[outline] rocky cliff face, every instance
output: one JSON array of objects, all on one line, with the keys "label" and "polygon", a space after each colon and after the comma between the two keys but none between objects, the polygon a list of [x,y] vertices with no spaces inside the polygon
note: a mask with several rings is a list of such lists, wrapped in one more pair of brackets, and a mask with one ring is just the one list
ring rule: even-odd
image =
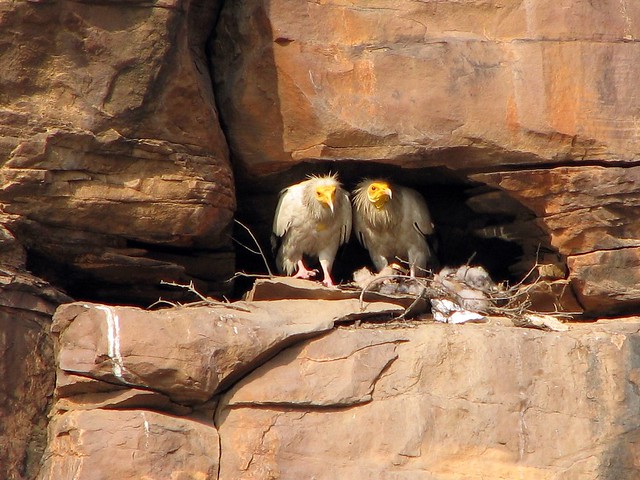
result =
[{"label": "rocky cliff face", "polygon": [[[62,307],[54,321],[55,357],[49,329],[55,307],[73,300],[147,306],[159,298],[182,301],[194,299],[160,282],[193,283],[200,292],[217,296],[231,292],[229,279],[238,268],[262,269],[261,259],[233,249],[230,236],[234,212],[265,246],[278,190],[308,173],[336,170],[348,188],[365,175],[388,175],[421,191],[432,206],[443,264],[463,264],[471,255],[500,279],[519,280],[536,262],[553,265],[556,276],[569,281],[570,304],[592,317],[640,312],[640,229],[636,220],[640,195],[637,76],[639,66],[640,4],[626,0],[574,1],[405,1],[177,0],[114,2],[53,0],[4,3],[0,8],[0,340],[2,443],[0,462],[10,479],[33,479],[40,468],[55,367],[57,381],[42,479],[140,476],[188,478],[412,477],[457,478],[632,478],[637,464],[637,318],[575,326],[567,333],[542,333],[498,325],[453,327],[429,324],[375,329],[333,326],[349,307],[274,301],[241,306],[154,312],[90,303]],[[352,244],[337,269],[343,280],[367,258]]]},{"label": "rocky cliff face", "polygon": [[451,325],[428,322],[352,324],[355,319],[402,310],[396,305],[372,301],[358,318],[358,299],[312,300],[271,300],[148,312],[137,308],[72,303],[57,310],[52,327],[56,337],[57,381],[48,449],[39,479],[194,478],[218,479],[453,478],[502,479],[633,478],[637,476],[640,395],[639,390],[638,317],[573,325],[563,333],[516,328],[494,319],[484,324]]},{"label": "rocky cliff face", "polygon": [[[509,217],[508,231],[531,261],[539,244],[560,254],[553,262],[565,263],[575,291],[586,309],[600,314],[639,305],[638,268],[640,230],[635,219],[639,199],[637,158],[640,147],[636,117],[640,103],[632,88],[638,73],[636,39],[640,33],[640,4],[626,1],[574,2],[521,1],[419,2],[385,1],[300,3],[256,0],[224,3],[214,46],[216,91],[232,152],[252,176],[283,170],[302,161],[331,160],[338,171],[345,160],[368,161],[368,167],[346,168],[343,176],[348,181],[377,172],[374,162],[402,166],[391,174],[421,189],[429,201],[452,195],[451,175],[468,191],[469,181],[497,188],[534,214],[523,222],[519,211],[502,209],[469,191],[476,212],[493,213],[493,222]],[[453,226],[455,232],[441,241],[446,246],[460,236],[476,234],[473,218],[452,219],[449,211],[439,218],[436,207],[436,225],[443,233]],[[543,232],[532,230],[532,220]],[[435,185],[446,187],[432,194]],[[445,205],[459,200],[451,196]]]},{"label": "rocky cliff face", "polygon": [[197,281],[204,290],[219,290],[234,268],[227,232],[236,202],[226,143],[219,125],[203,46],[216,14],[216,2],[161,2],[156,5],[134,2],[119,5],[59,1],[5,4],[0,11],[1,43],[0,66],[5,73],[0,81],[0,170],[3,223],[27,249],[29,268],[78,296],[147,304],[159,298],[158,281]]}]

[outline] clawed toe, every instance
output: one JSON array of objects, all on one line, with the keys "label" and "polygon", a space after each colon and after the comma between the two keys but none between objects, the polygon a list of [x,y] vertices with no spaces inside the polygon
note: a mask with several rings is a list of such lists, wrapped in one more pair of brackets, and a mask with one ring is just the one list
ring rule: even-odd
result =
[{"label": "clawed toe", "polygon": [[302,270],[304,271],[299,271],[292,277],[294,278],[307,279],[311,279],[316,277],[319,271],[315,270]]}]

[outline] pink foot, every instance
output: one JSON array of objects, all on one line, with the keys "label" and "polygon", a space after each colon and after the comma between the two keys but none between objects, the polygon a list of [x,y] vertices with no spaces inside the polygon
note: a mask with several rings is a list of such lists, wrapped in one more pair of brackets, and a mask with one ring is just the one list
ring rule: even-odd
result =
[{"label": "pink foot", "polygon": [[330,278],[325,278],[322,283],[323,283],[324,286],[329,287],[335,287],[335,285],[331,278],[329,277]]},{"label": "pink foot", "polygon": [[328,287],[335,287],[335,285],[332,279],[330,274],[331,266],[331,262],[329,262],[325,259],[320,258],[320,262],[323,272],[323,274],[324,278],[322,284]]},{"label": "pink foot", "polygon": [[315,278],[319,271],[315,270],[308,270],[300,260],[298,263],[298,270],[296,274],[292,276],[295,278],[308,279]]}]

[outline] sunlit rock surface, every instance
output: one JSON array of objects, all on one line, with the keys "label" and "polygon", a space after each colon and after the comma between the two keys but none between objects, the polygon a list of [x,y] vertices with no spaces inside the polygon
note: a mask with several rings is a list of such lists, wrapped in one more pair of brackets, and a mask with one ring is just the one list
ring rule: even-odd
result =
[{"label": "sunlit rock surface", "polygon": [[[0,195],[1,221],[29,251],[29,268],[82,298],[118,300],[147,305],[159,298],[159,281],[197,281],[201,290],[228,291],[223,282],[234,272],[228,229],[235,207],[235,194],[226,141],[220,129],[203,46],[215,16],[217,2],[172,1],[153,3],[12,2],[0,6],[0,46],[0,67],[5,73],[0,80]],[[200,266],[191,259],[201,250]]]},{"label": "sunlit rock surface", "polygon": [[[39,480],[63,478],[94,479],[97,471],[104,480],[143,475],[150,479],[180,478],[231,479],[366,478],[501,479],[634,478],[638,460],[640,389],[640,318],[630,317],[594,322],[567,322],[564,331],[548,331],[512,326],[518,322],[491,316],[486,322],[455,325],[439,323],[424,316],[410,321],[390,320],[405,309],[385,301],[368,300],[363,307],[357,299],[300,299],[292,300],[264,300],[147,311],[137,308],[75,303],[58,308],[54,321],[57,380],[48,433],[49,441]],[[320,296],[326,289],[302,280],[294,282],[301,296],[306,283],[308,296]],[[263,297],[276,290],[277,282],[269,281],[260,293]],[[121,455],[117,467],[108,465]]]},{"label": "sunlit rock surface", "polygon": [[[572,286],[587,312],[594,314],[636,311],[640,304],[637,286],[638,229],[636,221],[640,191],[637,157],[640,151],[637,118],[640,99],[632,90],[640,71],[640,50],[635,46],[640,32],[640,3],[625,1],[439,1],[413,2],[395,0],[305,3],[255,0],[224,3],[214,43],[215,88],[233,154],[246,170],[249,184],[260,185],[260,175],[283,170],[304,161],[336,160],[335,171],[346,161],[365,161],[414,168],[443,167],[462,178],[497,187],[535,213],[535,223],[548,237],[540,242],[530,222],[510,225],[530,264],[535,263],[536,245],[555,249],[568,268]],[[447,183],[435,173],[426,185],[404,170],[395,173],[428,196],[433,183]],[[351,182],[370,174],[364,164],[344,175]],[[475,207],[483,209],[485,199],[477,199]]]},{"label": "sunlit rock surface", "polygon": [[[640,435],[638,379],[640,319],[635,318],[613,322],[572,326],[569,332],[559,333],[491,325],[460,325],[429,324],[403,329],[343,329],[283,352],[237,384],[223,399],[215,417],[221,439],[221,479],[312,478],[499,479],[635,478],[639,456],[638,441]],[[371,398],[353,393],[346,397],[342,383],[355,387],[365,382]],[[381,353],[386,351],[388,367],[372,372]]]}]

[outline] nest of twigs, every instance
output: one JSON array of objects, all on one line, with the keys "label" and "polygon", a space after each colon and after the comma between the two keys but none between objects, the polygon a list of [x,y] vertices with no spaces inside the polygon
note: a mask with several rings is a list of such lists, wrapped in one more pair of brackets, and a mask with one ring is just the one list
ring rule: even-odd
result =
[{"label": "nest of twigs", "polygon": [[[373,274],[366,268],[354,273],[354,284],[362,289],[360,297],[362,303],[366,292],[377,292],[388,295],[408,295],[415,296],[415,301],[399,318],[410,318],[414,307],[420,300],[428,300],[431,304],[435,320],[451,323],[462,323],[469,320],[480,320],[489,317],[506,317],[518,326],[527,326],[555,330],[567,330],[561,320],[569,320],[579,312],[563,312],[557,303],[553,312],[540,312],[532,309],[533,297],[544,292],[552,292],[552,288],[559,280],[548,280],[539,273],[542,269],[540,264],[536,263],[522,281],[510,286],[507,282],[495,283],[483,267],[466,265],[456,268],[444,268],[438,272],[424,271],[420,277],[411,277],[403,267],[395,264],[386,268],[378,274]],[[564,280],[564,288],[568,287],[568,282]]]}]

